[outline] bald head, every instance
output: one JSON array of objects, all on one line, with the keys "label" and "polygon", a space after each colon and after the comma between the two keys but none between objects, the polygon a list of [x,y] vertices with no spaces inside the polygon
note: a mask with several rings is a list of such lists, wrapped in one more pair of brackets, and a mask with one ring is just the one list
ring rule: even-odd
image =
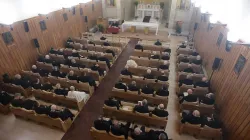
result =
[{"label": "bald head", "polygon": [[139,127],[136,127],[134,130],[135,135],[140,135],[141,131],[142,132]]},{"label": "bald head", "polygon": [[32,65],[32,69],[37,69],[37,66],[36,65]]},{"label": "bald head", "polygon": [[149,69],[147,69],[147,74],[151,74],[151,70]]},{"label": "bald head", "polygon": [[57,106],[55,105],[51,105],[51,111],[55,111],[57,108]]},{"label": "bald head", "polygon": [[164,104],[160,104],[158,107],[160,108],[158,109],[164,109]]},{"label": "bald head", "polygon": [[50,56],[49,55],[45,55],[45,59],[50,59]]},{"label": "bald head", "polygon": [[13,77],[15,77],[15,79],[21,79],[21,75],[17,74]]},{"label": "bald head", "polygon": [[190,64],[188,64],[188,68],[191,68],[193,66]]},{"label": "bald head", "polygon": [[194,115],[192,116],[199,117],[200,117],[200,112],[198,110],[194,110],[192,114]]},{"label": "bald head", "polygon": [[168,61],[164,61],[163,63],[164,65],[168,65]]},{"label": "bald head", "polygon": [[203,77],[202,80],[203,82],[207,82],[207,78],[205,77]]},{"label": "bald head", "polygon": [[74,71],[70,71],[69,74],[71,76],[75,75],[74,74]]},{"label": "bald head", "polygon": [[192,94],[193,92],[193,90],[192,89],[188,89],[187,92],[188,94]]},{"label": "bald head", "polygon": [[199,54],[196,58],[197,60],[201,60],[201,56]]},{"label": "bald head", "polygon": [[136,81],[132,81],[131,84],[135,86],[136,85]]}]

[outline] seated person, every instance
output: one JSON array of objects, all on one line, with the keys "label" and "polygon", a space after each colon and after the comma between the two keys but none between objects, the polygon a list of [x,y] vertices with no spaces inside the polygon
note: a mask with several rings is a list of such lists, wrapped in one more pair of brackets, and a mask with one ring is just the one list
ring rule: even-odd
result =
[{"label": "seated person", "polygon": [[101,69],[97,63],[91,67],[91,70],[94,71],[98,71],[98,72],[100,76],[104,76],[104,70],[102,68]]},{"label": "seated person", "polygon": [[127,60],[126,66],[125,67],[133,68],[137,68],[138,67],[137,63],[133,60]]},{"label": "seated person", "polygon": [[106,39],[103,34],[100,39],[101,40],[106,40]]},{"label": "seated person", "polygon": [[155,52],[157,51],[153,51],[153,55],[151,55],[151,59],[160,59],[160,55]]},{"label": "seated person", "polygon": [[154,94],[154,90],[149,84],[145,86],[141,89],[141,92],[144,94]]},{"label": "seated person", "polygon": [[51,60],[49,55],[45,55],[45,59],[44,62],[46,63],[50,63],[51,65],[52,61],[53,60]]},{"label": "seated person", "polygon": [[127,86],[124,84],[123,84],[121,80],[119,82],[115,84],[115,88],[120,89],[124,89],[125,93],[127,90]]},{"label": "seated person", "polygon": [[51,54],[57,54],[57,50],[56,50],[52,47],[49,52]]},{"label": "seated person", "polygon": [[187,56],[184,56],[184,58],[180,60],[180,62],[187,63],[189,63],[189,60]]},{"label": "seated person", "polygon": [[107,121],[108,120],[104,120],[104,119],[102,116],[98,118],[99,119],[94,121],[94,125],[95,129],[100,130],[105,130],[108,134],[109,130],[110,132],[111,120]]},{"label": "seated person", "polygon": [[161,64],[158,68],[159,71],[160,69],[163,70],[168,70],[169,68],[168,61],[164,61],[162,66]]},{"label": "seated person", "polygon": [[85,104],[90,97],[89,94],[88,94],[83,91],[76,91],[74,86],[70,86],[70,91],[68,92],[68,96],[66,97],[70,98],[75,99],[78,101],[76,102],[80,102],[84,101]]},{"label": "seated person", "polygon": [[50,91],[53,90],[53,87],[49,81],[44,84],[43,85],[41,89],[46,91]]},{"label": "seated person", "polygon": [[115,52],[112,50],[108,49],[104,52],[107,53],[111,53],[114,58],[115,56]]},{"label": "seated person", "polygon": [[109,42],[107,41],[103,43],[103,46],[111,46]]},{"label": "seated person", "polygon": [[164,60],[169,60],[170,58],[170,56],[168,52],[162,52],[162,54],[161,59]]},{"label": "seated person", "polygon": [[197,59],[191,62],[195,64],[197,65],[201,65],[202,63],[202,61],[200,55],[197,55],[196,58]]},{"label": "seated person", "polygon": [[164,85],[160,90],[159,88],[156,92],[156,95],[161,96],[169,96],[169,92],[166,85]]},{"label": "seated person", "polygon": [[75,72],[71,70],[68,74],[67,77],[69,80],[74,80],[78,81],[78,76],[73,73]]},{"label": "seated person", "polygon": [[6,73],[2,75],[3,81],[5,83],[12,83],[14,81],[9,77],[10,76]]},{"label": "seated person", "polygon": [[45,60],[43,56],[39,56],[37,60],[39,62],[45,62]]},{"label": "seated person", "polygon": [[189,111],[185,112],[182,112],[182,118],[181,123],[183,123],[187,122],[191,124],[201,124],[202,122],[202,120],[200,116],[200,112],[197,110],[192,111],[194,112]]},{"label": "seated person", "polygon": [[203,76],[202,81],[196,82],[194,85],[195,89],[197,87],[209,87],[209,84],[206,77],[204,77]]},{"label": "seated person", "polygon": [[110,63],[109,59],[104,56],[104,53],[101,53],[101,56],[97,59],[100,61],[105,61],[109,69],[110,69],[111,66]]},{"label": "seated person", "polygon": [[136,50],[140,50],[143,51],[143,46],[142,45],[138,43],[135,47]]},{"label": "seated person", "polygon": [[57,54],[60,55],[64,55],[64,49],[59,49],[59,51],[57,51]]},{"label": "seated person", "polygon": [[161,72],[163,75],[157,77],[157,81],[168,81],[168,71],[161,71]]},{"label": "seated person", "polygon": [[132,81],[131,84],[128,85],[128,90],[131,91],[139,91],[139,89],[136,85],[136,82],[134,81]]},{"label": "seated person", "polygon": [[191,64],[188,64],[188,68],[184,69],[183,72],[191,73],[195,73],[193,69]]},{"label": "seated person", "polygon": [[65,108],[66,109],[58,110],[56,105],[52,105],[50,109],[50,112],[48,114],[49,117],[54,118],[59,118],[63,121],[68,120],[66,119],[71,118],[72,121],[74,117],[74,113],[73,115],[70,110]]},{"label": "seated person", "polygon": [[35,79],[37,80],[33,83],[32,82],[32,87],[35,89],[42,89],[42,84],[41,84],[39,79]]},{"label": "seated person", "polygon": [[39,70],[38,70],[36,65],[32,65],[32,67],[31,71],[34,73],[39,73]]},{"label": "seated person", "polygon": [[14,107],[21,107],[22,108],[23,107],[24,97],[19,94],[16,93],[14,98],[11,102],[11,105]]},{"label": "seated person", "polygon": [[181,94],[179,94],[179,100],[180,98],[179,103],[183,103],[184,100],[188,102],[197,102],[198,97],[195,95],[193,95],[193,90],[192,89],[188,89],[186,93],[185,92]]},{"label": "seated person", "polygon": [[38,70],[38,71],[40,75],[40,76],[44,77],[48,77],[49,73],[49,70],[43,69],[42,69]]},{"label": "seated person", "polygon": [[143,113],[149,113],[148,104],[146,99],[142,100],[144,101],[138,101],[138,104],[134,107],[134,111],[136,112]]},{"label": "seated person", "polygon": [[200,54],[195,51],[197,50],[193,50],[193,52],[191,52],[191,55],[194,56],[198,56]]},{"label": "seated person", "polygon": [[142,77],[144,77],[143,80],[148,79],[155,79],[154,75],[151,73],[151,69],[147,69],[147,74]]},{"label": "seated person", "polygon": [[129,67],[126,65],[125,67],[121,72],[122,75],[129,76],[132,78],[132,74],[133,75],[128,69]]},{"label": "seated person", "polygon": [[180,48],[186,48],[186,44],[185,46],[186,41],[182,43],[183,44],[178,47]]},{"label": "seated person", "polygon": [[0,103],[5,106],[6,104],[7,106],[10,102],[11,104],[11,102],[14,98],[14,96],[12,96],[6,92],[5,91],[1,91],[0,94]]},{"label": "seated person", "polygon": [[205,117],[202,125],[203,127],[205,125],[212,128],[217,129],[221,128],[222,125],[220,124],[222,124],[217,115],[213,114],[212,113],[211,117]]},{"label": "seated person", "polygon": [[74,42],[66,42],[65,45],[66,49],[67,48],[73,49],[74,47],[73,46]]},{"label": "seated person", "polygon": [[201,104],[202,103],[208,105],[213,105],[215,102],[215,95],[213,93],[209,93],[204,96],[199,98]]},{"label": "seated person", "polygon": [[68,90],[61,88],[61,86],[58,82],[55,87],[54,92],[55,94],[60,95],[67,96],[68,94]]},{"label": "seated person", "polygon": [[66,42],[70,43],[74,43],[74,41],[70,38],[72,37],[69,37]]},{"label": "seated person", "polygon": [[34,109],[37,114],[43,114],[48,115],[51,110],[49,106],[44,105],[40,105],[34,108]]},{"label": "seated person", "polygon": [[20,76],[22,75],[16,74],[15,77],[14,81],[13,79],[13,84],[19,86],[21,86],[26,89],[27,88],[29,87],[31,83],[30,82],[27,78],[23,77]]},{"label": "seated person", "polygon": [[78,57],[78,58],[82,57],[74,48],[72,51],[72,56],[74,57]]},{"label": "seated person", "polygon": [[96,52],[92,53],[92,54],[88,56],[88,59],[98,61],[97,53]]},{"label": "seated person", "polygon": [[190,74],[186,76],[186,79],[182,80],[179,81],[179,87],[183,85],[181,84],[189,85],[193,85],[193,83],[192,76],[194,75]]},{"label": "seated person", "polygon": [[167,133],[163,132],[165,131],[161,131],[153,130],[151,129],[148,133],[148,138],[151,140],[168,140],[168,136]]},{"label": "seated person", "polygon": [[168,117],[169,113],[168,115],[168,111],[166,111],[163,104],[159,104],[161,105],[157,105],[159,106],[155,108],[152,112],[152,114],[153,114],[159,117]]},{"label": "seated person", "polygon": [[143,126],[140,128],[137,126],[136,126],[131,134],[131,137],[135,140],[144,140],[148,139],[148,135],[146,131],[145,133],[145,126]]},{"label": "seated person", "polygon": [[171,53],[171,49],[168,47],[162,52],[168,52],[170,54]]},{"label": "seated person", "polygon": [[53,67],[53,71],[51,72],[51,76],[60,77],[62,76],[60,71],[59,71],[58,67]]},{"label": "seated person", "polygon": [[128,134],[130,123],[128,123],[125,125],[121,123],[120,125],[118,121],[114,119],[113,121],[112,119],[111,129],[110,127],[110,132],[114,135],[119,136],[124,135],[125,137],[126,140],[128,136]]},{"label": "seated person", "polygon": [[[71,61],[70,66],[73,67],[78,67],[79,69],[80,65],[81,64],[76,63],[76,60],[75,59],[71,59]],[[82,68],[84,68],[83,66]]]},{"label": "seated person", "polygon": [[34,110],[37,106],[38,108],[39,103],[38,105],[38,102],[33,100],[27,99],[28,100],[24,100],[22,104],[22,108],[25,108],[27,110]]},{"label": "seated person", "polygon": [[[83,82],[84,83],[88,82],[90,86],[92,86],[96,87],[97,86],[95,81],[90,75],[89,77],[85,71],[84,75],[79,76],[78,78],[78,82]],[[88,74],[91,70],[88,69]]]},{"label": "seated person", "polygon": [[162,44],[158,38],[154,45],[161,46]]},{"label": "seated person", "polygon": [[104,104],[110,107],[117,107],[117,109],[118,111],[121,106],[122,106],[120,100],[118,100],[112,97],[109,97],[107,101],[106,99],[104,102]]},{"label": "seated person", "polygon": [[93,44],[95,47],[95,43],[93,41],[89,40],[88,43],[89,44]]}]

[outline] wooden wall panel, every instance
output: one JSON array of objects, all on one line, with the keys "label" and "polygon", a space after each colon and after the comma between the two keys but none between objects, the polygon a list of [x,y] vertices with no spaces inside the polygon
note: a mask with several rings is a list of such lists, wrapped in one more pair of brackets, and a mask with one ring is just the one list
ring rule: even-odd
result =
[{"label": "wooden wall panel", "polygon": [[[250,138],[250,86],[250,51],[249,47],[241,45],[234,45],[229,53],[225,50],[226,44],[226,38],[228,30],[226,26],[220,25],[215,25],[213,29],[208,31],[207,29],[209,23],[203,22],[200,20],[201,16],[200,10],[196,9],[193,13],[192,20],[192,24],[190,27],[190,33],[194,33],[195,47],[202,57],[204,62],[204,65],[210,77],[212,73],[212,67],[215,56],[223,59],[222,65],[219,70],[214,71],[211,81],[211,86],[216,95],[216,104],[219,109],[220,113],[220,117],[223,122],[223,126],[225,134],[225,139],[233,140],[237,139],[241,140]],[[243,55],[247,60],[245,65],[240,74],[238,76],[234,71],[234,67],[240,55]],[[217,47],[217,40],[220,33],[224,35],[221,45]],[[195,32],[193,29],[195,22],[200,23],[198,28]],[[198,11],[198,13],[195,12]]]},{"label": "wooden wall panel", "polygon": [[[93,1],[86,3],[82,3],[75,6],[75,15],[73,15],[71,8],[66,9],[66,8],[56,11],[50,13],[46,15],[37,16],[26,20],[29,26],[29,32],[25,32],[23,24],[23,21],[16,22],[11,25],[13,27],[13,31],[11,31],[10,26],[0,25],[0,32],[1,34],[5,32],[10,31],[14,39],[14,43],[10,45],[6,46],[1,36],[0,38],[0,75],[7,73],[13,75],[18,73],[22,70],[29,70],[36,60],[38,56],[38,51],[33,44],[32,39],[37,38],[39,42],[40,46],[39,50],[41,54],[46,54],[51,47],[57,48],[61,48],[65,46],[66,39],[70,36],[80,36],[82,32],[87,31],[87,25],[89,29],[95,25],[97,18],[102,16],[102,1]],[[47,28],[45,31],[41,31],[39,22],[42,20],[45,20]],[[68,21],[64,22],[63,15],[66,12],[68,16]],[[84,17],[88,15],[88,23],[85,23]],[[80,8],[83,8],[83,15],[80,15]],[[94,4],[95,9],[96,10],[92,11],[92,4]]]}]

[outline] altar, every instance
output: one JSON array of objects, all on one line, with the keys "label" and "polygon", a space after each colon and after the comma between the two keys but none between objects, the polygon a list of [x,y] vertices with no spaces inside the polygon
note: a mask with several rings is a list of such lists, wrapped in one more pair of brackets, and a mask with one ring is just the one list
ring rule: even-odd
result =
[{"label": "altar", "polygon": [[122,32],[124,32],[128,27],[132,27],[133,26],[137,28],[144,28],[155,29],[155,35],[159,34],[158,33],[159,23],[147,23],[143,22],[131,21],[125,21],[122,25]]}]

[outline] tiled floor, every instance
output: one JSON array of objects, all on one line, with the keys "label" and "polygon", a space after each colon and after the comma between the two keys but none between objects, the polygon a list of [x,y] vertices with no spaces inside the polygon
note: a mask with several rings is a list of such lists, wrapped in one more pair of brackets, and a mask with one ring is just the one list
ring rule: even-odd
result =
[{"label": "tiled floor", "polygon": [[[28,121],[20,119],[21,118],[15,118],[15,116],[11,114],[6,116],[7,115],[4,115],[0,114],[0,140],[57,140],[61,139],[64,134],[62,131],[50,128],[46,126],[40,125],[33,122]],[[179,135],[179,124],[180,120],[179,115],[179,107],[178,100],[175,94],[175,88],[176,84],[175,82],[176,74],[175,70],[176,64],[176,45],[180,43],[178,42],[183,40],[186,38],[180,37],[170,37],[171,41],[170,45],[172,50],[171,54],[170,71],[170,88],[169,86],[170,93],[167,110],[168,110],[170,115],[169,116],[168,124],[166,130],[169,136],[170,137],[174,140],[195,140],[195,138],[191,136],[185,135]],[[82,138],[82,139],[87,140],[87,139]]]}]

